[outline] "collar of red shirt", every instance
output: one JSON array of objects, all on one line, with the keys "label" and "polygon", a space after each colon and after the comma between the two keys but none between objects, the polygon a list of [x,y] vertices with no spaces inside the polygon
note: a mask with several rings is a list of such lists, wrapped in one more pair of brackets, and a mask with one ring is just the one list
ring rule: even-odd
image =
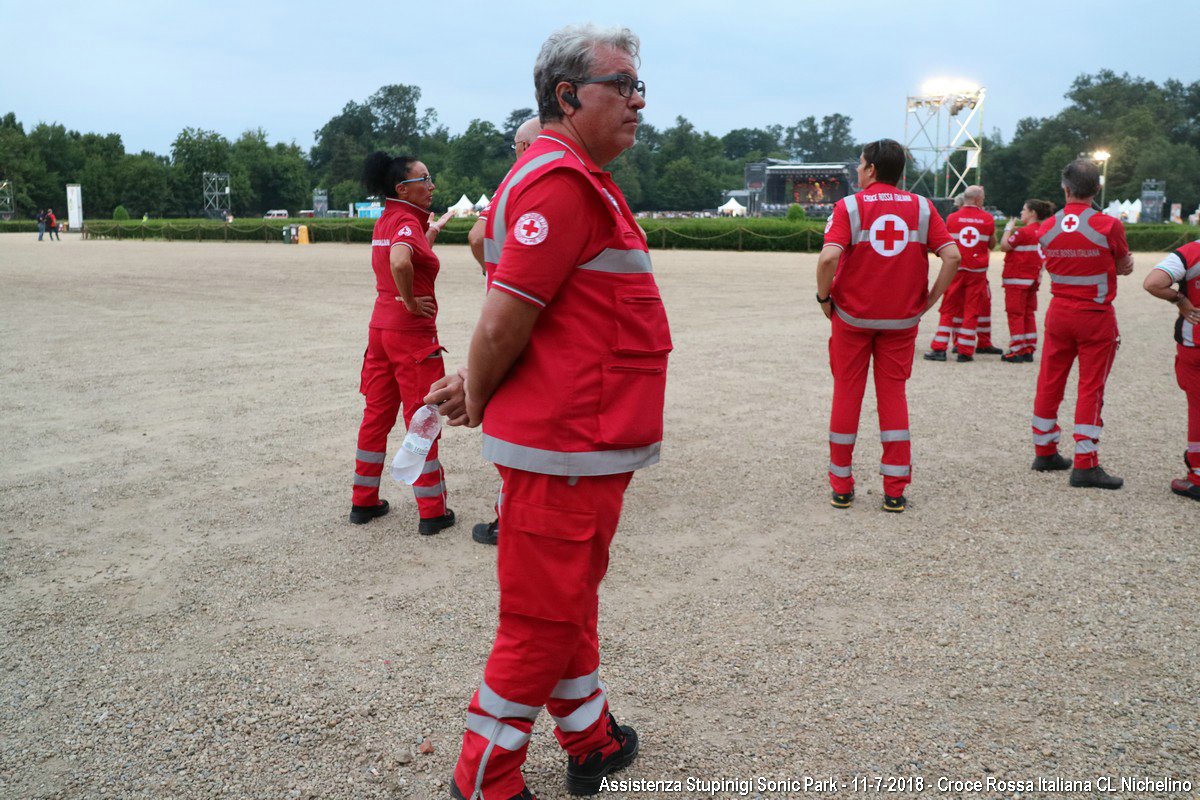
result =
[{"label": "collar of red shirt", "polygon": [[423,209],[408,201],[392,198],[385,198],[386,203],[392,203],[399,207],[400,211],[414,218],[421,226],[423,230],[427,231],[429,226],[429,213],[428,209]]},{"label": "collar of red shirt", "polygon": [[859,191],[865,192],[872,191],[876,187],[880,187],[877,191],[884,191],[895,190],[898,188],[893,184],[888,184],[881,181],[875,181]]},{"label": "collar of red shirt", "polygon": [[549,132],[543,131],[537,138],[542,139],[542,138],[551,140],[565,147],[576,156],[588,171],[597,174],[606,174],[600,167],[596,165],[581,145],[576,142],[568,136],[554,132]]}]

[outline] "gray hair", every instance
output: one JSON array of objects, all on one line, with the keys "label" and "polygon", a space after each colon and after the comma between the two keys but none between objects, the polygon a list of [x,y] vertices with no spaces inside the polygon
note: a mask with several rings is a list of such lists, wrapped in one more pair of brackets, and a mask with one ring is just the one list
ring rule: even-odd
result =
[{"label": "gray hair", "polygon": [[963,194],[964,203],[968,203],[977,205],[983,201],[985,195],[983,187],[978,185],[970,185],[965,190]]},{"label": "gray hair", "polygon": [[953,203],[956,208],[960,208],[963,207],[965,199],[965,193],[960,193],[952,198]]},{"label": "gray hair", "polygon": [[1092,160],[1085,158],[1078,158],[1067,165],[1062,172],[1062,187],[1070,196],[1080,199],[1092,198],[1100,190],[1100,170]]},{"label": "gray hair", "polygon": [[606,45],[625,52],[639,64],[640,38],[627,27],[601,27],[589,22],[578,26],[570,25],[554,31],[543,44],[534,67],[535,90],[539,116],[543,125],[564,117],[556,93],[556,87],[560,82],[589,77],[596,47]]}]

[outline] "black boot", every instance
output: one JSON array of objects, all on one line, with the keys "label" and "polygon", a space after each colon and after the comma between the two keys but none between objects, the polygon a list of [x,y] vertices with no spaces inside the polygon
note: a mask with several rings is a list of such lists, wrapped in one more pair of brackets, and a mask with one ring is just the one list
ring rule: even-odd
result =
[{"label": "black boot", "polygon": [[1035,471],[1059,471],[1071,468],[1072,462],[1055,452],[1052,456],[1036,456],[1032,464],[1031,469]]},{"label": "black boot", "polygon": [[1115,476],[1109,476],[1100,466],[1087,469],[1073,469],[1070,478],[1070,486],[1080,488],[1099,488],[1113,490],[1120,489],[1123,485],[1123,479]]},{"label": "black boot", "polygon": [[455,523],[455,515],[453,511],[447,508],[445,514],[439,517],[427,518],[422,518],[419,523],[418,532],[422,535],[431,535],[439,533],[443,529],[453,526]]},{"label": "black boot", "polygon": [[573,795],[594,795],[600,791],[602,781],[605,777],[626,767],[633,762],[637,755],[639,746],[637,733],[631,726],[619,726],[610,712],[608,718],[608,728],[610,737],[618,744],[617,748],[606,756],[603,749],[595,750],[585,756],[568,758],[567,769],[567,789]]},{"label": "black boot", "polygon": [[976,347],[976,353],[990,355],[998,355],[1002,353],[1001,349],[994,346],[989,346],[985,347]]},{"label": "black boot", "polygon": [[472,533],[473,540],[480,544],[491,545],[498,545],[498,519],[490,523],[479,523],[473,526]]},{"label": "black boot", "polygon": [[943,350],[932,350],[923,354],[924,360],[943,362],[947,361],[947,353]]},{"label": "black boot", "polygon": [[386,515],[389,510],[389,503],[385,500],[381,500],[376,506],[364,506],[352,505],[352,509],[349,515],[349,521],[354,524],[364,524],[378,517]]}]

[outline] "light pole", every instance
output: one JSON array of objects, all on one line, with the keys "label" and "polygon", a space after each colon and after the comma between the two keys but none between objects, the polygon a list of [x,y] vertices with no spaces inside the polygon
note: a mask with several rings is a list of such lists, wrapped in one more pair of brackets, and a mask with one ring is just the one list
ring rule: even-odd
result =
[{"label": "light pole", "polygon": [[1092,155],[1094,160],[1101,162],[1102,166],[1101,187],[1102,194],[1101,205],[1101,211],[1105,209],[1107,164],[1112,155],[1107,150],[1097,150]]}]

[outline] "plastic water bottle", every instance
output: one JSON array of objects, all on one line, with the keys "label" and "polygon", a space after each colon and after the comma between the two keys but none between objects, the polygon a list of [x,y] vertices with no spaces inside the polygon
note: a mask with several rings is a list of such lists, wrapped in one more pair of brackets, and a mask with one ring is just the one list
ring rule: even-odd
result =
[{"label": "plastic water bottle", "polygon": [[413,416],[403,443],[395,456],[392,466],[392,475],[397,481],[412,485],[421,474],[428,454],[442,427],[441,418],[436,405],[428,404],[419,408]]}]

